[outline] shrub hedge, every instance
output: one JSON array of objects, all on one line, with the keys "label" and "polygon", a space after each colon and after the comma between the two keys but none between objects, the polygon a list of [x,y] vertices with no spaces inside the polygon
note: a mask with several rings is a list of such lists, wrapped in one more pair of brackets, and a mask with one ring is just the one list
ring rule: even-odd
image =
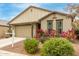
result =
[{"label": "shrub hedge", "polygon": [[71,41],[70,43],[67,39],[63,38],[52,38],[54,39],[50,38],[52,39],[46,41],[43,46],[41,50],[41,55],[44,56],[68,56],[73,55],[74,51],[73,47],[72,46]]},{"label": "shrub hedge", "polygon": [[36,39],[32,38],[33,39],[26,39],[24,42],[24,47],[27,52],[31,54],[36,53],[37,52],[39,43]]}]

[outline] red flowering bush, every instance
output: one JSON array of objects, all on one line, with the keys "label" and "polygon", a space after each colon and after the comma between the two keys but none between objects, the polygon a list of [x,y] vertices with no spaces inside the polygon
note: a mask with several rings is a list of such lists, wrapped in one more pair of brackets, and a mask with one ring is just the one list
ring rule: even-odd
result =
[{"label": "red flowering bush", "polygon": [[44,35],[44,31],[41,29],[37,29],[36,32],[35,38],[39,38]]},{"label": "red flowering bush", "polygon": [[33,37],[36,38],[38,38],[36,39],[40,38],[40,34],[36,33],[37,34]]},{"label": "red flowering bush", "polygon": [[[35,38],[36,38],[41,41],[43,42],[44,41],[48,39],[49,38],[58,36],[57,35],[57,34],[56,30],[51,29],[49,30],[43,31],[42,29],[38,29],[37,31],[36,29],[36,33]],[[72,29],[70,30],[69,30],[65,32],[61,32],[60,37],[63,37],[68,39],[72,41],[77,38],[76,37],[75,31],[76,30]]]},{"label": "red flowering bush", "polygon": [[42,33],[45,32],[41,29],[38,29],[37,28],[36,33]]},{"label": "red flowering bush", "polygon": [[51,37],[55,37],[56,35],[56,31],[52,29],[45,31],[45,36]]},{"label": "red flowering bush", "polygon": [[35,38],[36,38],[41,41],[42,41],[42,42],[46,40],[50,37],[55,37],[56,33],[56,31],[52,29],[44,31],[41,29],[37,29],[36,32]]},{"label": "red flowering bush", "polygon": [[41,29],[37,29],[36,32],[35,38],[40,38],[41,36],[50,37],[55,37],[56,35],[56,31],[52,29],[44,31]]},{"label": "red flowering bush", "polygon": [[72,29],[68,31],[68,38],[72,39],[76,39],[76,36],[75,31],[76,30]]},{"label": "red flowering bush", "polygon": [[67,32],[61,32],[61,37],[62,37],[66,38],[67,36]]},{"label": "red flowering bush", "polygon": [[67,38],[72,40],[76,39],[76,37],[75,30],[73,29],[69,30],[67,32],[63,32],[61,33],[61,37]]}]

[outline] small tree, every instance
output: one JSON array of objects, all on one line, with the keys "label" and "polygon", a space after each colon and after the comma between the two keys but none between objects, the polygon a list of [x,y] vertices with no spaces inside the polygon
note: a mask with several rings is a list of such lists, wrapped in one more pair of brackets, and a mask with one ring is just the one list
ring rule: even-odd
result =
[{"label": "small tree", "polygon": [[65,10],[71,14],[72,14],[73,18],[73,19],[77,16],[79,16],[79,4],[75,4],[71,3],[73,4],[68,4],[65,9]]},{"label": "small tree", "polygon": [[75,31],[76,36],[77,34],[77,39],[79,39],[79,24],[75,23],[72,23],[72,26]]}]

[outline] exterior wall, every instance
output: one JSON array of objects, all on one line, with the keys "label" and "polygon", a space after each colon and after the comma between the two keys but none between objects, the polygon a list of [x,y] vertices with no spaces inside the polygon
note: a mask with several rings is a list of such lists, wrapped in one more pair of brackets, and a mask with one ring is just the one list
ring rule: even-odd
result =
[{"label": "exterior wall", "polygon": [[42,10],[35,8],[31,8],[29,9],[20,15],[18,16],[20,17],[16,17],[10,24],[25,23],[28,22],[35,22],[39,20],[41,18],[45,16],[50,13],[50,12]]},{"label": "exterior wall", "polygon": [[8,32],[9,28],[4,26],[0,26],[0,38],[4,38],[9,36],[8,35],[4,34]]},{"label": "exterior wall", "polygon": [[[29,26],[29,27],[27,25],[24,25],[22,26],[22,25],[19,25],[21,27],[16,30],[17,27],[19,26],[15,26],[13,25],[13,26],[11,26],[12,29],[14,29],[15,32],[15,37],[22,37],[21,35],[24,35],[25,36],[25,35],[28,35],[32,37],[32,35],[33,35],[33,38],[36,35],[36,24],[32,24],[32,26]],[[27,34],[24,33],[26,32],[25,29],[27,30],[28,29],[29,30],[27,33]],[[33,30],[33,34],[31,30]],[[21,32],[24,34],[21,34]],[[29,29],[29,27],[31,28]],[[33,27],[32,26],[33,26]],[[26,28],[27,27],[27,28]],[[33,29],[32,29],[33,28]],[[18,32],[18,33],[17,32]]]},{"label": "exterior wall", "polygon": [[[31,34],[33,34],[33,37],[35,35],[36,32],[36,24],[33,24],[32,26],[29,26],[29,27],[27,25],[25,25],[24,26],[22,25],[23,22],[25,24],[30,22],[36,22],[43,17],[51,13],[51,12],[48,12],[49,11],[41,10],[37,8],[31,8],[27,10],[20,15],[18,17],[14,18],[14,20],[10,24],[18,24],[18,23],[21,24],[20,27],[16,26],[13,25],[12,28],[14,28],[15,31],[15,33],[17,37],[18,35],[25,35],[25,32],[27,32],[27,34],[26,35],[31,36]],[[55,29],[56,30],[56,20],[58,20],[58,19],[63,19],[63,31],[66,31],[72,28],[72,26],[71,23],[73,23],[71,22],[71,18],[64,15],[61,15],[61,14],[53,14],[43,19],[43,20],[41,20],[41,27],[43,30],[47,30],[47,20],[53,20],[53,29]],[[55,16],[56,18],[53,18]],[[33,33],[32,33],[32,30],[33,30]],[[29,32],[28,30],[30,30]],[[15,29],[18,28],[18,29]],[[34,26],[32,27],[32,26]],[[25,30],[25,29],[27,29]],[[21,33],[21,32],[23,32]],[[32,29],[33,28],[33,29]],[[26,31],[27,30],[27,31]],[[19,34],[18,34],[19,33]],[[22,34],[23,33],[23,34]]]},{"label": "exterior wall", "polygon": [[[63,19],[63,31],[66,31],[72,28],[71,22],[71,18],[60,14],[54,14],[56,15],[53,14],[49,16],[42,20],[41,21],[41,27],[43,30],[47,30],[47,20],[53,20],[53,29],[57,30],[56,29],[56,20],[61,19]],[[52,18],[55,16],[57,18]]]},{"label": "exterior wall", "polygon": [[51,16],[44,18],[46,19],[41,20],[41,29],[46,30],[47,30],[47,20],[53,20],[53,29],[55,29],[56,25],[55,27],[56,23],[55,25],[55,19],[53,19],[53,15],[49,15]]},{"label": "exterior wall", "polygon": [[[41,20],[41,27],[43,30],[47,30],[47,20],[53,20],[53,29],[55,29],[56,30],[56,20],[58,20],[58,19],[63,19],[63,31],[66,31],[72,28],[72,25],[71,25],[71,18],[60,14],[55,14],[55,15],[52,14],[52,15],[51,15],[43,19],[43,20]],[[31,36],[32,37],[31,35],[33,34],[33,38],[35,36],[36,33],[36,24],[35,23],[34,24],[32,24],[32,26],[29,26],[29,27],[27,25],[24,25],[22,26],[22,25],[18,25],[22,27],[19,28],[18,26],[13,26],[14,29],[15,29],[15,33],[17,37],[19,35],[21,37],[20,35],[24,35],[25,36],[25,35]],[[16,30],[16,28],[18,27],[18,29]],[[56,18],[53,18],[55,16]],[[25,32],[27,33],[25,34]],[[32,31],[33,30],[33,32]],[[21,32],[23,32],[21,33]],[[32,27],[33,26],[33,27]],[[32,28],[33,28],[33,29]],[[26,30],[25,30],[26,29]],[[28,29],[28,30],[27,29]],[[27,30],[27,31],[26,31]],[[23,33],[23,34],[22,34]]]},{"label": "exterior wall", "polygon": [[57,16],[56,14],[57,19],[63,19],[63,31],[69,31],[67,30],[72,29],[72,25],[71,22],[72,24],[72,19],[69,17],[62,15],[57,14]]},{"label": "exterior wall", "polygon": [[63,31],[68,31],[66,30],[72,29],[72,22],[71,18],[65,18],[67,19],[63,20]]}]

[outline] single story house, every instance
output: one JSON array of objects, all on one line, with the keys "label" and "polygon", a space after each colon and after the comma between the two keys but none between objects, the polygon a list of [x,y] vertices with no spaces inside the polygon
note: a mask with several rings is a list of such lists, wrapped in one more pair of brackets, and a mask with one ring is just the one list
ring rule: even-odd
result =
[{"label": "single story house", "polygon": [[9,22],[1,20],[0,21],[0,38],[4,38],[8,36],[4,33],[8,32],[9,28],[8,24],[7,23]]},{"label": "single story house", "polygon": [[72,16],[68,14],[55,11],[51,11],[41,8],[33,6],[31,6],[29,7],[22,12],[11,20],[9,23],[9,24],[15,31],[15,36],[18,37],[34,37],[34,36],[36,33],[36,29],[41,29],[46,30],[50,28],[51,28],[58,31],[59,32],[64,31],[68,31],[66,30],[72,29],[72,25],[71,24],[73,21],[73,17]]}]

